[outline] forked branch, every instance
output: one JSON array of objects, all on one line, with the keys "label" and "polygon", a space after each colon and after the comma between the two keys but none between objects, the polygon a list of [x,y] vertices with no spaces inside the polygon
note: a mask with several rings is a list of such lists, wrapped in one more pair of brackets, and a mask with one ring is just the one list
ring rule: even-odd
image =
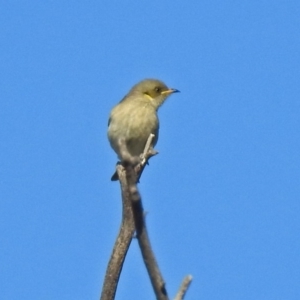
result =
[{"label": "forked branch", "polygon": [[[148,160],[157,153],[152,146],[154,135],[150,134],[143,153],[138,164],[136,164],[136,158],[130,156],[127,150],[124,142],[120,141],[120,149],[122,149],[122,156],[123,160],[122,164],[117,165],[117,171],[121,187],[122,195],[122,202],[123,210],[121,227],[113,249],[113,251],[108,266],[100,300],[113,300],[115,295],[119,278],[126,255],[135,231],[142,254],[144,262],[146,266],[157,300],[169,300],[162,275],[160,271],[151,246],[146,227],[143,208],[140,194],[137,187],[137,183]],[[176,296],[175,300],[182,300],[192,280],[192,276],[187,276],[184,280]]]}]

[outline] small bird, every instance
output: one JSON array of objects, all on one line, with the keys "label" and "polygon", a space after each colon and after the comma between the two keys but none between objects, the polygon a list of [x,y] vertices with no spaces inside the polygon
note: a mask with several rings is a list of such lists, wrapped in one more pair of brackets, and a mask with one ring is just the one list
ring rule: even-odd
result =
[{"label": "small bird", "polygon": [[[138,157],[143,153],[145,145],[151,133],[155,135],[153,143],[153,148],[157,142],[159,130],[159,120],[157,114],[159,108],[172,93],[180,92],[177,89],[169,88],[161,81],[156,79],[145,79],[133,86],[129,92],[111,111],[108,123],[108,138],[111,146],[122,162],[122,155],[120,147],[120,141],[124,141],[129,154],[134,157]],[[113,181],[118,180],[118,176],[116,172],[111,179]]]}]

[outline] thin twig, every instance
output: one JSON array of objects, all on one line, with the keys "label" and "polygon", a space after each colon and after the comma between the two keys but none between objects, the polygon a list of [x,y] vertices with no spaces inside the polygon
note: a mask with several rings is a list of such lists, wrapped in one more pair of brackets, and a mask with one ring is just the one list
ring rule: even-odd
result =
[{"label": "thin twig", "polygon": [[[137,188],[137,182],[132,174],[133,174],[132,170],[126,170],[127,176],[127,180],[129,188],[131,194],[133,214],[135,223],[136,234],[143,258],[146,267],[156,296],[156,299],[161,300],[168,300],[167,292],[165,287],[165,283],[152,250],[149,238],[146,227],[144,216],[144,212],[143,208],[140,194]],[[152,156],[154,152],[152,147],[152,143],[154,136],[152,133],[149,137],[145,147],[140,165],[140,168],[135,168],[136,174],[137,174],[136,178],[140,178],[141,173],[148,159]]]},{"label": "thin twig", "polygon": [[145,164],[147,159],[148,154],[150,151],[150,149],[153,149],[152,144],[155,137],[155,135],[154,134],[150,134],[146,143],[142,156],[142,160],[141,164]]},{"label": "thin twig", "polygon": [[141,201],[136,201],[132,203],[133,205],[133,213],[135,222],[137,239],[140,247],[144,262],[148,272],[156,297],[156,299],[161,300],[169,300],[163,278],[153,252],[151,246],[149,238],[147,231],[144,217],[144,213]]},{"label": "thin twig", "polygon": [[184,297],[190,285],[192,280],[192,276],[190,275],[189,275],[184,278],[182,283],[176,296],[174,299],[175,300],[180,300],[184,299]]},{"label": "thin twig", "polygon": [[159,153],[153,148],[152,144],[155,136],[154,134],[150,134],[146,143],[143,154],[141,156],[141,162],[135,167],[135,171],[137,175],[136,183],[137,181],[138,183],[141,176],[146,165],[151,157],[156,155]]}]

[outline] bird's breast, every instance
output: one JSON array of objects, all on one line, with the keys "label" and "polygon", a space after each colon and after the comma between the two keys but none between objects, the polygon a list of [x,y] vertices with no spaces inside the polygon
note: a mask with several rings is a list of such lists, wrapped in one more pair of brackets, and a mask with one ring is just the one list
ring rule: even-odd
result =
[{"label": "bird's breast", "polygon": [[118,109],[113,112],[111,116],[111,121],[109,127],[109,131],[108,135],[112,146],[119,155],[117,141],[122,138],[126,144],[128,152],[133,156],[139,156],[143,151],[148,138],[151,133],[155,135],[154,144],[155,145],[157,141],[158,137],[159,123],[157,115],[155,109],[146,105],[131,105],[130,108],[128,105],[126,109]]}]

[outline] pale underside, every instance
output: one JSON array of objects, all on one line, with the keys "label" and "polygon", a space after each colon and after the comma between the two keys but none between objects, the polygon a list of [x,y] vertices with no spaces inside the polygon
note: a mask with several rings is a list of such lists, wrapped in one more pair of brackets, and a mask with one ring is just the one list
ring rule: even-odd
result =
[{"label": "pale underside", "polygon": [[123,141],[125,142],[127,150],[131,156],[139,156],[143,151],[148,138],[151,133],[155,135],[153,147],[155,145],[158,139],[159,123],[155,108],[150,103],[140,103],[137,106],[135,101],[130,103],[126,102],[126,109],[122,107],[125,102],[119,104],[112,110],[109,122],[108,135],[109,140],[112,147],[121,159],[120,147],[119,143]]}]

